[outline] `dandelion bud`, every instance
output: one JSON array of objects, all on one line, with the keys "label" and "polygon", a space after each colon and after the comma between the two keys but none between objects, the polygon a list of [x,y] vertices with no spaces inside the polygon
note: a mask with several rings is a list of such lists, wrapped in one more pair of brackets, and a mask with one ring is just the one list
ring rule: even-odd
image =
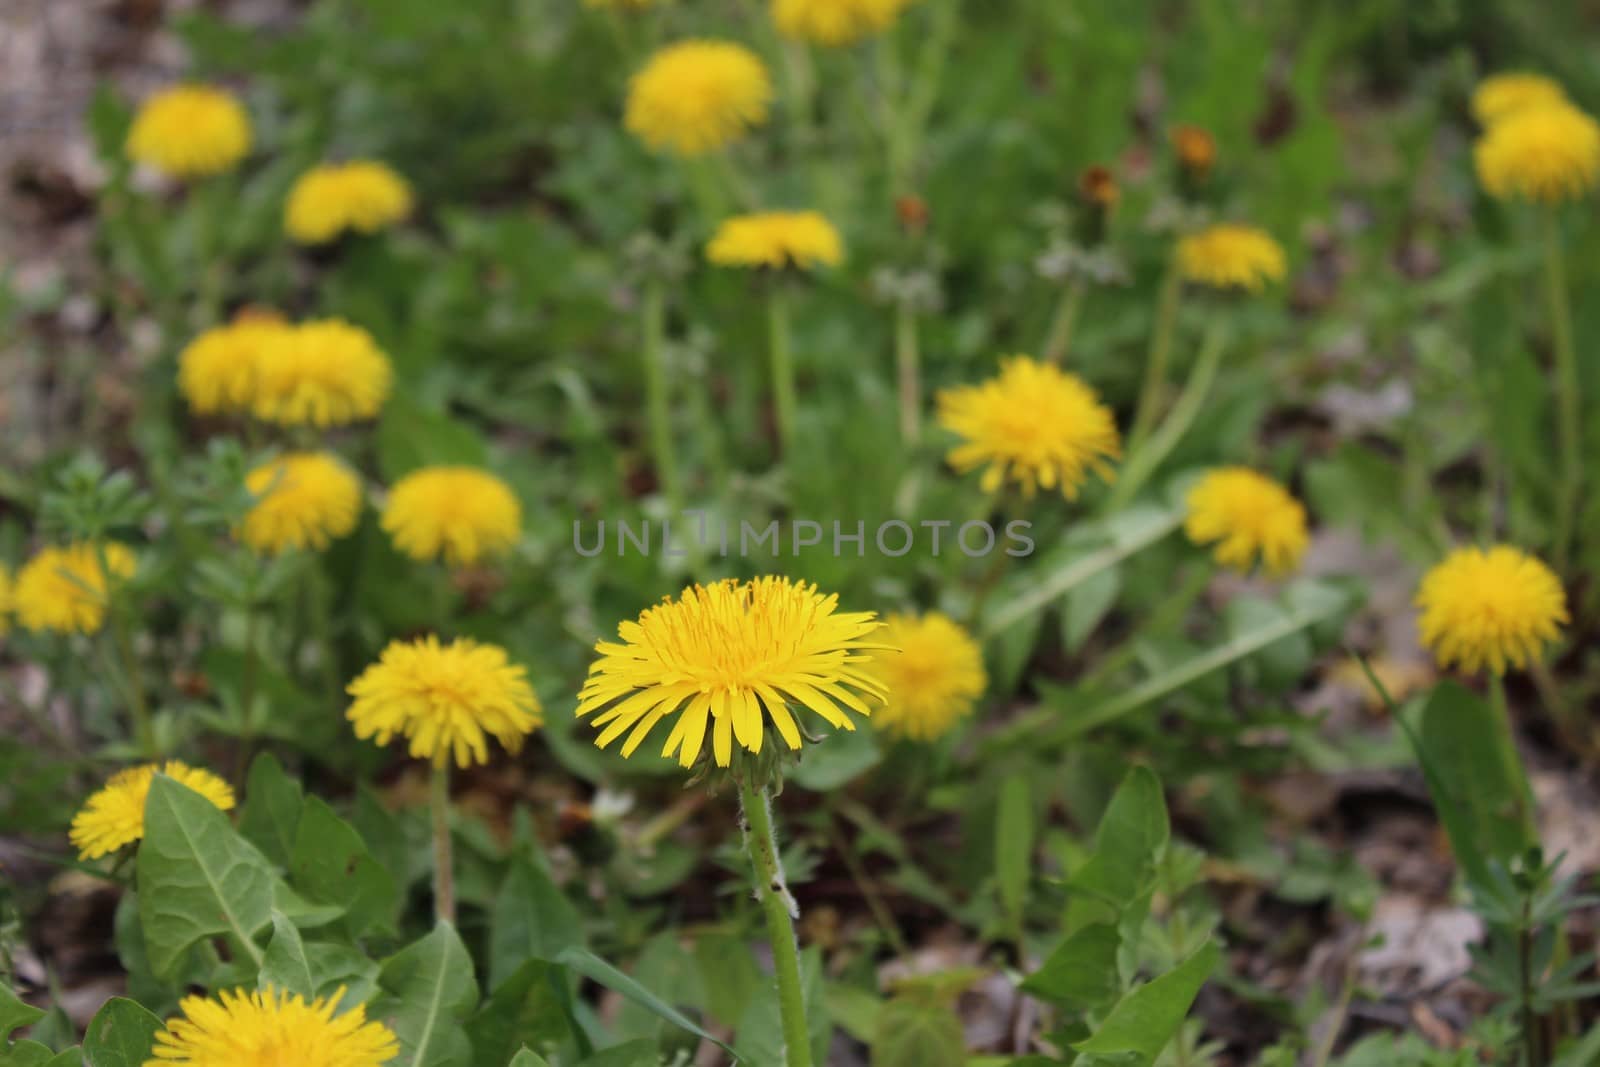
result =
[{"label": "dandelion bud", "polygon": [[1207,182],[1216,160],[1217,148],[1213,135],[1204,128],[1189,124],[1181,124],[1171,131],[1171,141],[1179,162],[1181,185],[1186,193],[1192,194]]}]

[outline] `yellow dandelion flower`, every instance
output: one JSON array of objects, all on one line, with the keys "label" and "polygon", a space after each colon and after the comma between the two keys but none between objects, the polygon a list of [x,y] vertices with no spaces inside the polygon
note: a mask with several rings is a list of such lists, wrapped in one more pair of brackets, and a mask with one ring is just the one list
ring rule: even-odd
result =
[{"label": "yellow dandelion flower", "polygon": [[931,612],[922,616],[890,615],[876,639],[888,648],[872,655],[868,670],[887,690],[881,706],[874,711],[873,721],[891,735],[919,741],[933,741],[949,732],[960,719],[970,714],[988,684],[980,647],[964,628],[943,614]]},{"label": "yellow dandelion flower", "polygon": [[184,1017],[170,1020],[157,1035],[146,1067],[383,1067],[401,1052],[395,1034],[381,1022],[368,1021],[364,1005],[337,1012],[346,991],[342,986],[329,997],[310,1000],[274,989],[222,991],[214,1000],[190,995],[178,1005]]},{"label": "yellow dandelion flower", "polygon": [[239,540],[260,554],[276,554],[292,549],[325,549],[333,539],[345,537],[355,529],[361,506],[361,484],[359,479],[337,456],[322,451],[283,455],[251,470],[246,478],[246,487],[257,499],[235,532]]},{"label": "yellow dandelion flower", "polygon": [[868,36],[884,31],[893,24],[910,0],[772,0],[771,14],[776,27],[786,37],[830,47],[850,45]]},{"label": "yellow dandelion flower", "polygon": [[1304,506],[1277,482],[1245,467],[1228,467],[1209,471],[1188,493],[1186,503],[1185,533],[1197,546],[1215,542],[1214,559],[1220,564],[1245,572],[1259,561],[1270,574],[1283,575],[1297,568],[1309,543],[1306,514]]},{"label": "yellow dandelion flower", "polygon": [[1024,355],[1002,360],[1000,375],[981,384],[942,390],[938,397],[938,418],[941,426],[966,440],[948,454],[947,460],[959,474],[986,467],[980,483],[985,492],[998,492],[1007,481],[1017,484],[1029,498],[1039,489],[1059,489],[1066,498],[1074,499],[1091,471],[1109,481],[1114,477],[1108,461],[1120,457],[1120,441],[1113,415],[1090,386],[1076,376]]},{"label": "yellow dandelion flower", "polygon": [[1474,91],[1471,102],[1472,113],[1479,124],[1486,127],[1523,109],[1568,103],[1566,93],[1558,83],[1543,75],[1520,72],[1509,72],[1490,76],[1481,82]]},{"label": "yellow dandelion flower", "polygon": [[191,408],[199,415],[246,411],[254,398],[258,372],[263,352],[290,331],[291,327],[275,316],[257,313],[241,317],[228,324],[205,331],[186,346],[179,355],[179,388]]},{"label": "yellow dandelion flower", "polygon": [[100,790],[91,795],[72,821],[69,836],[83,860],[93,860],[143,839],[145,805],[155,774],[160,773],[195,791],[223,811],[231,810],[236,802],[233,791],[225,781],[208,771],[194,768],[175,760],[162,765],[150,764],[124,770],[112,776]]},{"label": "yellow dandelion flower", "polygon": [[1287,264],[1284,250],[1271,236],[1257,228],[1235,224],[1219,223],[1180,239],[1177,251],[1179,271],[1186,280],[1221,289],[1241,289],[1259,293],[1267,283],[1281,281],[1286,274]]},{"label": "yellow dandelion flower", "polygon": [[762,752],[767,718],[790,749],[799,750],[803,739],[789,705],[806,707],[837,728],[855,730],[845,708],[866,716],[871,709],[861,696],[882,697],[884,686],[867,672],[864,652],[881,646],[863,640],[881,627],[874,613],[837,613],[837,595],[821,595],[814,585],[771,576],[744,582],[728,579],[704,587],[696,585],[619,625],[620,643],[600,641],[575,713],[580,717],[597,712],[592,725],[604,728],[595,741],[602,749],[628,732],[621,754],[631,756],[655,724],[672,714],[677,717],[661,754],[689,768],[699,758],[709,723],[716,765],[726,767],[731,763],[734,740],[751,753]]},{"label": "yellow dandelion flower", "polygon": [[1443,668],[1456,664],[1470,673],[1488,668],[1497,675],[1505,673],[1509,664],[1520,669],[1541,657],[1544,647],[1559,638],[1561,625],[1569,621],[1565,593],[1555,574],[1538,559],[1508,545],[1483,549],[1472,547],[1457,549],[1425,574],[1414,602],[1421,611],[1419,625],[1421,640]]},{"label": "yellow dandelion flower", "polygon": [[441,558],[452,566],[472,566],[484,558],[508,553],[521,536],[521,506],[508,484],[489,472],[472,467],[440,466],[420,469],[402,478],[391,490],[381,518],[381,527],[390,534],[397,549],[414,560],[427,561]]},{"label": "yellow dandelion flower", "polygon": [[130,160],[147,165],[173,177],[187,179],[207,177],[231,170],[245,157],[251,147],[252,133],[248,115],[235,97],[222,90],[202,85],[181,85],[155,94],[140,107],[133,121],[124,147]]},{"label": "yellow dandelion flower", "polygon": [[1522,108],[1494,122],[1475,144],[1474,157],[1479,180],[1489,195],[1502,200],[1520,199],[1545,204],[1555,204],[1579,198],[1592,190],[1600,179],[1600,124],[1576,107],[1558,104]]},{"label": "yellow dandelion flower", "polygon": [[337,426],[376,416],[390,393],[393,375],[390,361],[365,330],[337,319],[309,321],[267,341],[262,352],[251,410],[258,419],[283,425]]},{"label": "yellow dandelion flower", "polygon": [[408,739],[410,755],[444,766],[453,758],[460,768],[489,761],[487,737],[492,736],[510,753],[519,753],[525,737],[542,723],[542,709],[521,665],[511,664],[503,648],[462,638],[444,646],[432,635],[413,641],[390,642],[380,657],[346,688],[353,701],[346,713],[357,737],[386,745],[397,735]]},{"label": "yellow dandelion flower", "polygon": [[383,162],[360,160],[339,164],[322,164],[300,176],[291,189],[285,211],[285,230],[292,239],[303,244],[322,244],[333,240],[346,231],[371,235],[408,217],[413,207],[413,192],[405,179]]},{"label": "yellow dandelion flower", "polygon": [[709,261],[718,266],[780,269],[790,267],[809,270],[819,266],[837,266],[843,259],[843,244],[839,233],[825,217],[815,211],[759,213],[735,217],[722,223],[706,249]]},{"label": "yellow dandelion flower", "polygon": [[[63,547],[48,547],[39,551],[18,572],[12,592],[18,622],[31,631],[95,633],[104,625],[107,602],[108,584],[101,564],[100,551],[93,543],[82,542]],[[128,546],[109,541],[103,546],[106,565],[114,579],[124,579],[135,573],[135,558]]]},{"label": "yellow dandelion flower", "polygon": [[766,121],[773,96],[771,77],[757,55],[741,45],[713,40],[690,40],[659,50],[631,80],[625,114],[625,127],[652,149],[689,157],[700,156],[722,149]]}]

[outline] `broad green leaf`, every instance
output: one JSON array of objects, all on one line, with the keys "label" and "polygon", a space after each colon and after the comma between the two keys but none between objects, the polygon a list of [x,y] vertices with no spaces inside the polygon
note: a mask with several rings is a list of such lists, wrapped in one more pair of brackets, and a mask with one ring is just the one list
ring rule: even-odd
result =
[{"label": "broad green leaf", "polygon": [[162,774],[155,777],[146,803],[145,836],[139,848],[136,863],[140,916],[151,966],[158,975],[169,975],[189,947],[208,937],[227,935],[238,950],[259,965],[263,954],[252,938],[270,922],[276,878],[266,857],[234,831],[224,814],[204,797]]},{"label": "broad green leaf", "polygon": [[265,953],[258,977],[258,986],[263,990],[270,988],[312,999],[316,996],[316,984],[306,957],[305,946],[298,930],[283,913],[275,910],[272,914],[273,933]]},{"label": "broad green leaf", "polygon": [[163,1027],[162,1020],[134,1001],[123,998],[112,998],[105,1003],[90,1022],[84,1038],[83,1051],[89,1067],[143,1067],[150,1058],[155,1036]]},{"label": "broad green leaf", "polygon": [[379,973],[380,998],[372,1005],[370,1014],[385,1021],[397,1036],[402,1051],[389,1067],[472,1067],[472,1047],[462,1026],[478,1004],[478,989],[471,958],[452,924],[440,921],[433,931],[385,961]]},{"label": "broad green leaf", "polygon": [[885,1004],[879,1016],[877,1033],[872,1043],[871,1060],[873,1067],[963,1067],[966,1061],[965,1039],[961,1020],[945,1002],[925,995],[898,995]]},{"label": "broad green leaf", "polygon": [[346,910],[346,924],[352,936],[359,937],[372,930],[392,931],[400,904],[399,889],[393,877],[371,855],[355,830],[317,796],[305,800],[292,852],[291,875],[294,886],[315,901],[339,905]]},{"label": "broad green leaf", "polygon": [[[669,991],[671,1003],[682,1010],[704,1011],[705,1000],[700,973],[693,956],[683,943],[678,931],[668,929],[650,938],[635,956],[631,969],[633,978],[646,988]],[[663,1029],[662,1022],[653,1011],[630,1001],[621,1006],[614,1019],[611,1029],[620,1038],[646,1037],[661,1038]]]},{"label": "broad green leaf", "polygon": [[1508,726],[1494,706],[1451,680],[1437,685],[1424,706],[1418,742],[1429,787],[1459,863],[1473,881],[1485,882],[1490,859],[1509,864],[1536,842],[1526,813],[1535,810],[1524,771],[1507,735]]},{"label": "broad green leaf", "polygon": [[1161,784],[1153,772],[1146,767],[1134,767],[1120,784],[1097,828],[1094,853],[1069,880],[1069,889],[1090,895],[1119,911],[1138,897],[1169,837],[1169,822]]},{"label": "broad green leaf", "polygon": [[[784,1041],[780,1006],[775,978],[764,973],[736,1030],[736,1043],[740,1054],[746,1061],[759,1067],[784,1063]],[[832,1020],[827,1016],[820,949],[813,947],[802,951],[800,965],[803,1003],[815,1063],[825,1063],[832,1034]]]},{"label": "broad green leaf", "polygon": [[1024,991],[1046,1000],[1085,1010],[1107,1003],[1120,993],[1122,986],[1118,960],[1121,940],[1117,927],[1107,923],[1092,923],[1077,930],[1060,943],[1036,972],[1028,976],[1021,986]]},{"label": "broad green leaf", "polygon": [[286,870],[289,866],[297,827],[300,821],[303,796],[300,784],[289,777],[275,756],[264,751],[252,762],[247,779],[245,799],[238,826],[239,833],[279,867]]},{"label": "broad green leaf", "polygon": [[670,1023],[702,1039],[712,1041],[737,1059],[739,1054],[656,994],[586,949],[574,946],[562,951],[557,960],[575,972],[609,989],[646,1008]]},{"label": "broad green leaf", "polygon": [[57,1053],[47,1045],[33,1040],[21,1040],[7,1047],[0,1047],[0,1067],[81,1067],[83,1060],[81,1051],[71,1050]]},{"label": "broad green leaf", "polygon": [[761,979],[760,972],[745,940],[732,934],[709,932],[697,938],[693,951],[699,964],[702,987],[705,995],[706,1009],[713,1018],[729,1027],[737,1025]]},{"label": "broad green leaf", "polygon": [[1080,1054],[1123,1057],[1116,1062],[1127,1067],[1149,1067],[1180,1027],[1201,987],[1220,961],[1221,953],[1215,942],[1209,942],[1174,969],[1132,990],[1121,999],[1089,1037],[1073,1046]]},{"label": "broad green leaf", "polygon": [[859,729],[853,731],[836,730],[816,745],[808,746],[803,759],[787,774],[787,779],[813,791],[825,792],[840,788],[880,763],[883,757],[873,730]]},{"label": "broad green leaf", "polygon": [[467,1023],[466,1031],[473,1048],[475,1063],[482,1066],[502,1064],[519,1048],[526,1045],[540,1046],[565,1040],[569,1033],[566,1002],[567,973],[560,965],[530,959],[489,997]]},{"label": "broad green leaf", "polygon": [[11,1033],[20,1028],[31,1025],[45,1016],[44,1011],[23,1002],[8,985],[0,984],[0,1041],[8,1038]]},{"label": "broad green leaf", "polygon": [[508,1067],[550,1067],[545,1059],[528,1049],[523,1047],[511,1060]]},{"label": "broad green leaf", "polygon": [[557,959],[565,949],[583,946],[582,917],[540,864],[526,855],[519,855],[513,859],[510,871],[495,901],[492,912],[489,969],[491,981],[497,985],[505,981],[530,959],[550,961]]},{"label": "broad green leaf", "polygon": [[995,870],[1002,908],[1013,929],[1020,927],[1028,886],[1034,835],[1031,787],[1026,775],[1014,774],[1006,777],[1002,783],[997,810],[995,834]]}]

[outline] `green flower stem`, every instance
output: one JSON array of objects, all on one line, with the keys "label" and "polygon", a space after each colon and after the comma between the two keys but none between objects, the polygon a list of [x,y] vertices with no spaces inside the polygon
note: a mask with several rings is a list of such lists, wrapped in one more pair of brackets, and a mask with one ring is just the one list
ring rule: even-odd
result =
[{"label": "green flower stem", "polygon": [[664,284],[660,278],[651,278],[645,286],[642,310],[642,354],[653,462],[657,476],[673,515],[678,516],[683,506],[682,483],[671,430],[669,397],[664,355],[666,320],[666,297]]},{"label": "green flower stem", "polygon": [[1175,251],[1169,260],[1159,293],[1156,323],[1146,361],[1144,377],[1133,422],[1127,438],[1130,453],[1139,447],[1152,430],[1166,385],[1166,376],[1182,289],[1182,282]]},{"label": "green flower stem", "polygon": [[916,446],[920,440],[921,418],[921,386],[920,353],[916,312],[910,300],[902,298],[897,305],[895,328],[895,340],[898,386],[900,425],[902,439],[909,446]]},{"label": "green flower stem", "polygon": [[1556,374],[1558,433],[1560,462],[1553,560],[1558,573],[1566,573],[1582,486],[1580,411],[1580,387],[1572,321],[1558,215],[1552,208],[1544,216],[1545,270],[1554,346]]},{"label": "green flower stem", "polygon": [[1538,834],[1533,795],[1518,751],[1503,678],[1500,674],[1491,674],[1489,684],[1491,701],[1498,729],[1496,740],[1507,778],[1511,785],[1517,807],[1517,813],[1529,843],[1537,842]]},{"label": "green flower stem", "polygon": [[1046,362],[1058,364],[1063,360],[1069,349],[1075,326],[1087,289],[1086,281],[1081,274],[1074,274],[1063,290],[1050,326],[1043,352],[1043,358]]},{"label": "green flower stem", "polygon": [[806,1020],[794,921],[798,916],[798,907],[787,887],[775,835],[769,794],[766,788],[744,782],[740,788],[745,845],[753,866],[756,895],[764,910],[773,957],[785,1051],[785,1067],[812,1067],[809,1031]]},{"label": "green flower stem", "polygon": [[430,793],[434,863],[435,911],[437,919],[454,923],[456,916],[455,891],[452,844],[450,827],[449,762],[434,762],[431,771]]},{"label": "green flower stem", "polygon": [[786,458],[792,458],[797,404],[789,319],[788,295],[781,280],[770,286],[768,307],[769,347],[775,412],[781,454]]},{"label": "green flower stem", "polygon": [[712,163],[703,158],[683,159],[684,172],[706,231],[711,232],[731,214],[728,194],[722,185]]},{"label": "green flower stem", "polygon": [[1211,324],[1191,374],[1178,400],[1156,431],[1140,444],[1131,444],[1129,457],[1119,475],[1105,509],[1107,513],[1113,513],[1129,503],[1174,449],[1201,411],[1219,370],[1228,332],[1225,318],[1219,315]]},{"label": "green flower stem", "polygon": [[148,704],[141,681],[128,623],[118,585],[119,581],[112,571],[103,538],[96,538],[95,543],[98,567],[105,586],[105,608],[110,626],[112,640],[127,696],[137,746],[146,759],[154,760],[159,754]]}]

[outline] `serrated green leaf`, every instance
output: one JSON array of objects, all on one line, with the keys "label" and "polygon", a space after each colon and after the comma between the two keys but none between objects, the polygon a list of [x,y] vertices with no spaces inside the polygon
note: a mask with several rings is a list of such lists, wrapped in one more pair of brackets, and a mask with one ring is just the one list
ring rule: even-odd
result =
[{"label": "serrated green leaf", "polygon": [[380,998],[372,1005],[371,1015],[386,1021],[398,1039],[402,1051],[390,1067],[472,1067],[472,1047],[462,1026],[478,1004],[478,989],[471,958],[452,924],[440,921],[433,931],[384,962],[379,973]]},{"label": "serrated green leaf", "polygon": [[112,998],[105,1003],[90,1022],[84,1038],[83,1051],[89,1067],[142,1067],[150,1059],[155,1036],[164,1026],[162,1020],[134,1001],[123,998]]},{"label": "serrated green leaf", "polygon": [[317,796],[305,799],[291,855],[291,878],[294,886],[315,901],[341,906],[345,911],[345,924],[352,936],[359,937],[373,930],[392,931],[400,904],[399,889],[393,877],[374,859],[356,831]]},{"label": "serrated green leaf", "polygon": [[157,975],[169,975],[189,947],[208,937],[225,935],[259,966],[263,954],[253,936],[269,924],[277,880],[267,859],[233,830],[225,815],[204,797],[162,774],[154,777],[146,804],[145,833],[136,861],[141,923],[151,966]]},{"label": "serrated green leaf", "polygon": [[300,821],[304,795],[301,786],[287,775],[278,759],[269,752],[263,752],[252,762],[247,779],[245,801],[239,820],[239,833],[279,867],[285,869],[289,867],[296,831]]},{"label": "serrated green leaf", "polygon": [[502,1064],[520,1047],[527,1045],[541,1046],[564,1041],[569,1033],[565,984],[568,980],[564,967],[538,960],[529,960],[504,983],[497,987],[466,1025],[477,1065]]},{"label": "serrated green leaf", "polygon": [[494,902],[491,925],[493,936],[489,952],[491,981],[497,985],[505,981],[529,959],[553,961],[566,949],[584,945],[581,915],[541,866],[524,854],[513,858],[509,874]]},{"label": "serrated green leaf", "polygon": [[1079,893],[1087,894],[1119,910],[1138,897],[1168,839],[1169,822],[1161,784],[1153,772],[1143,767],[1136,767],[1128,773],[1114,795],[1097,829],[1094,853],[1069,881],[1069,888]]},{"label": "serrated green leaf", "polygon": [[270,988],[312,999],[315,995],[316,985],[307,960],[303,941],[298,930],[282,912],[274,910],[271,915],[273,930],[258,977],[258,987],[264,990]]},{"label": "serrated green leaf", "polygon": [[11,1033],[22,1027],[31,1025],[45,1016],[45,1012],[22,1001],[9,986],[0,983],[0,1041],[8,1038]]},{"label": "serrated green leaf", "polygon": [[45,1044],[31,1040],[21,1040],[5,1048],[0,1048],[0,1067],[78,1067],[82,1062],[81,1054],[71,1050],[57,1053]]},{"label": "serrated green leaf", "polygon": [[1121,938],[1117,928],[1109,923],[1092,923],[1079,929],[1063,940],[1038,969],[1022,983],[1021,988],[1026,992],[1046,1000],[1080,1009],[1088,1009],[1109,1002],[1118,995],[1122,987],[1118,960]]},{"label": "serrated green leaf", "polygon": [[1216,942],[1208,942],[1175,969],[1132,990],[1121,999],[1089,1037],[1073,1046],[1080,1054],[1122,1057],[1126,1067],[1150,1067],[1180,1027],[1201,987],[1219,962],[1221,954]]},{"label": "serrated green leaf", "polygon": [[948,1005],[933,998],[913,995],[893,997],[883,1008],[879,1016],[877,1033],[872,1044],[871,1059],[874,1067],[963,1067],[966,1061],[965,1039],[961,1020]]}]

